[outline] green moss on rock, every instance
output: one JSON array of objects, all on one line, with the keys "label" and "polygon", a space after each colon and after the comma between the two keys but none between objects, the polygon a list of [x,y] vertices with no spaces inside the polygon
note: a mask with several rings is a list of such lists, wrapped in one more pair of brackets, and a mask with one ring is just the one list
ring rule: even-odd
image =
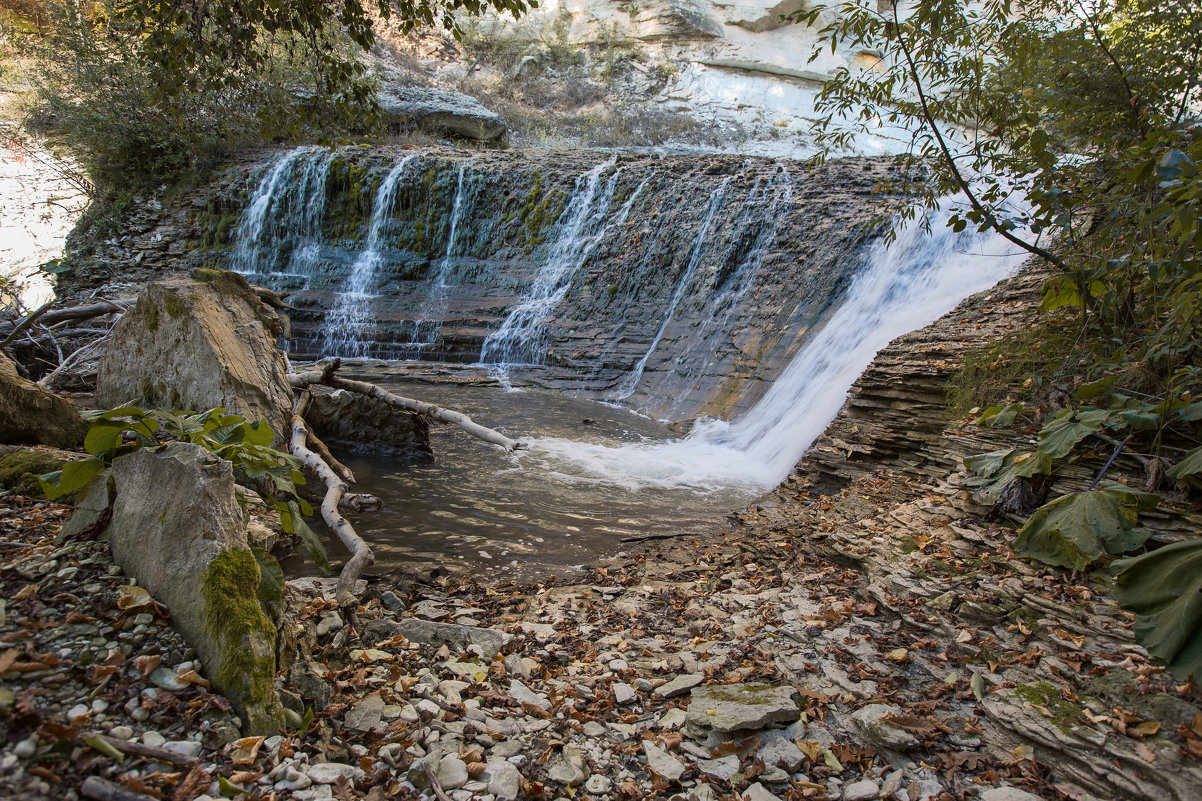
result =
[{"label": "green moss on rock", "polygon": [[65,460],[47,452],[25,449],[17,449],[0,457],[0,486],[17,494],[40,498],[44,497],[38,478],[42,475],[61,469]]},{"label": "green moss on rock", "polygon": [[250,549],[224,551],[211,562],[205,574],[202,586],[207,634],[218,647],[221,657],[218,664],[210,666],[215,686],[240,708],[247,732],[266,733],[277,731],[283,724],[283,713],[274,690],[276,628],[266,615],[257,597],[260,575],[258,563]]}]

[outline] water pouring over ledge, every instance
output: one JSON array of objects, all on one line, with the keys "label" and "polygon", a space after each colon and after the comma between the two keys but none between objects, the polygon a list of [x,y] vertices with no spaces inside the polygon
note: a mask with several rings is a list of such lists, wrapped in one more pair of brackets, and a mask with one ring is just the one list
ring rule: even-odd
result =
[{"label": "water pouring over ledge", "polygon": [[699,420],[685,439],[669,442],[609,446],[556,438],[531,439],[525,461],[528,468],[548,471],[563,479],[606,483],[634,490],[644,486],[689,488],[700,492],[744,486],[748,491],[766,491],[782,481],[842,407],[850,387],[871,362],[876,353],[895,338],[933,322],[964,299],[1015,273],[1028,254],[997,234],[955,233],[945,224],[957,201],[949,198],[936,210],[902,224],[893,243],[875,242],[840,307],[810,339],[758,403],[746,413],[729,422],[713,419]]}]

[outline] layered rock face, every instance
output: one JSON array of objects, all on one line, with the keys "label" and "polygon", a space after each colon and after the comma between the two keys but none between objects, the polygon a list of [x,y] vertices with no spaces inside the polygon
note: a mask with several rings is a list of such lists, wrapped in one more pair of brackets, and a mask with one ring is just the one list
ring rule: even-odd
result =
[{"label": "layered rock face", "polygon": [[607,399],[624,400],[658,416],[725,415],[746,407],[789,360],[809,329],[822,320],[860,264],[859,250],[900,202],[882,186],[896,176],[884,161],[844,159],[818,168],[761,159],[545,152],[465,154],[439,150],[347,149],[334,152],[312,148],[283,153],[253,168],[231,172],[192,223],[211,244],[207,257],[242,272],[250,282],[292,293],[292,350],[299,355],[332,355],[520,365],[514,374]]}]

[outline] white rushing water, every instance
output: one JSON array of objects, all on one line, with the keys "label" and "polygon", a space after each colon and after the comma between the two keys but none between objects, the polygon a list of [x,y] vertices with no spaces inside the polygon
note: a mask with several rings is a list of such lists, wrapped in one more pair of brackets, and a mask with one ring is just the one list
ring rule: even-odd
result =
[{"label": "white rushing water", "polygon": [[417,156],[409,155],[394,166],[382,181],[373,203],[368,236],[360,253],[352,266],[344,286],[338,296],[337,304],[328,315],[324,324],[325,333],[324,346],[326,353],[354,357],[366,356],[366,346],[363,335],[372,322],[370,303],[373,293],[377,270],[383,261],[381,238],[384,226],[390,218],[398,186],[409,164]]},{"label": "white rushing water", "polygon": [[577,180],[568,204],[555,223],[549,253],[526,295],[510,312],[499,328],[485,339],[481,347],[480,364],[540,364],[543,356],[543,323],[566,293],[573,277],[612,225],[606,222],[615,187],[621,170],[615,170],[604,182],[601,176],[617,162],[615,156],[591,169]]},{"label": "white rushing water", "polygon": [[713,193],[707,209],[706,215],[690,250],[689,260],[675,292],[664,315],[661,325],[644,354],[615,390],[611,397],[612,401],[621,401],[629,398],[642,378],[648,361],[662,339],[692,281],[694,275],[705,251],[705,246],[716,211],[723,203],[731,178],[727,176]]},{"label": "white rushing water", "polygon": [[870,247],[867,260],[838,309],[810,339],[754,408],[731,422],[710,419],[699,421],[687,437],[676,441],[614,446],[553,438],[532,439],[523,457],[559,479],[625,487],[687,487],[706,492],[741,487],[765,491],[782,481],[842,407],[848,391],[879,350],[895,338],[933,322],[965,298],[987,288],[1016,271],[1027,254],[995,234],[954,233],[946,225],[952,203],[946,201],[944,210],[927,213],[930,230],[925,232],[921,217],[903,224],[890,246],[878,241]]},{"label": "white rushing water", "polygon": [[426,299],[414,318],[414,329],[407,346],[419,352],[435,344],[441,327],[440,317],[446,310],[448,283],[451,275],[459,229],[465,206],[465,163],[459,163],[455,193],[452,202],[448,239],[443,256],[439,263],[438,271]]}]

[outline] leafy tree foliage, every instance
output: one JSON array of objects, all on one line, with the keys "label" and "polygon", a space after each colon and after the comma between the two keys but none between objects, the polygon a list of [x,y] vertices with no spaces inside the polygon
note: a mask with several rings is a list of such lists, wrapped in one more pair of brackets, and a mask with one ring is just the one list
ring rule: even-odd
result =
[{"label": "leafy tree foliage", "polygon": [[48,29],[35,43],[43,62],[43,120],[73,147],[90,176],[103,187],[129,188],[140,183],[170,181],[213,164],[233,148],[278,139],[326,141],[375,130],[375,85],[362,57],[374,44],[376,18],[395,18],[403,31],[422,25],[440,25],[455,32],[457,13],[479,13],[488,7],[522,14],[531,0],[382,0],[365,6],[360,0],[183,0],[53,0],[47,3]]},{"label": "leafy tree foliage", "polygon": [[[1085,0],[870,2],[860,0],[799,15],[814,24],[824,19],[823,43],[879,60],[873,68],[841,69],[820,93],[818,138],[824,153],[835,153],[858,136],[890,130],[909,137],[908,162],[930,178],[920,191],[928,203],[955,191],[966,197],[967,209],[949,224],[995,231],[1055,267],[1057,275],[1046,285],[1043,308],[1076,315],[1086,371],[1054,377],[1062,408],[1043,423],[1037,448],[1029,453],[999,452],[968,459],[987,503],[1003,502],[1015,482],[1036,485],[1068,463],[1104,459],[1112,442],[1114,450],[1087,491],[1050,499],[1030,517],[1015,544],[1019,550],[1049,563],[1080,569],[1109,555],[1142,547],[1137,515],[1153,501],[1142,492],[1102,479],[1124,447],[1149,466],[1149,490],[1170,479],[1185,493],[1195,489],[1202,466],[1199,394],[1202,390],[1202,225],[1198,222],[1202,195],[1202,6],[1194,0]],[[1160,551],[1124,561],[1123,598],[1140,599],[1137,633],[1157,654],[1185,673],[1197,668],[1197,637],[1168,637],[1161,624],[1171,619],[1145,589],[1179,562]],[[987,410],[982,422],[1011,426],[1020,412],[1009,406]],[[1189,632],[1202,630],[1194,617]]]}]

